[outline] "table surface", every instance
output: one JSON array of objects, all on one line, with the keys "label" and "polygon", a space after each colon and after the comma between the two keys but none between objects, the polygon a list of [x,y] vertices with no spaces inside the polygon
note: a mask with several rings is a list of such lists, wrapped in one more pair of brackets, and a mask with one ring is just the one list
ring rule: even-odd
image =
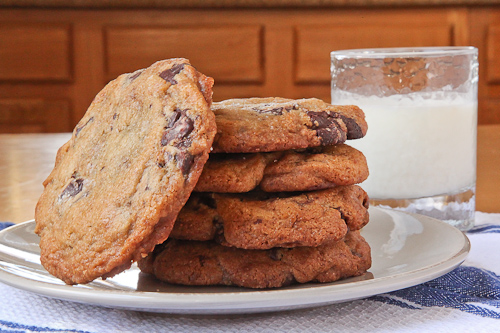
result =
[{"label": "table surface", "polygon": [[[43,189],[42,183],[53,167],[57,150],[61,146],[69,139],[70,133],[61,133],[57,134],[0,134],[0,221],[7,221],[18,223],[33,219],[36,203]],[[500,147],[500,125],[480,125],[478,130],[477,175],[476,210],[484,212],[500,212]]]}]

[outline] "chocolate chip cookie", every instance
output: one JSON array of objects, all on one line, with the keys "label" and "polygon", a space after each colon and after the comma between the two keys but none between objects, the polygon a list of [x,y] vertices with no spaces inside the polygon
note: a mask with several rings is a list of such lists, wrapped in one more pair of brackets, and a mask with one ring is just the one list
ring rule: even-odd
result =
[{"label": "chocolate chip cookie", "polygon": [[54,169],[44,183],[45,188],[36,207],[36,233],[40,235],[41,262],[48,271],[68,284],[86,283],[100,277],[110,277],[130,267],[131,263],[144,257],[167,238],[178,213],[188,198],[197,181],[208,156],[216,131],[215,117],[211,109],[213,79],[200,74],[185,58],[157,62],[148,68],[120,76],[111,82],[97,95],[84,116],[73,131],[71,139],[59,149]]},{"label": "chocolate chip cookie", "polygon": [[358,150],[345,144],[338,144],[338,145],[314,148],[300,152],[288,151],[281,155],[279,159],[274,159],[265,167],[263,178],[260,184],[260,188],[266,192],[295,191],[308,191],[328,188],[336,186],[351,185],[360,183],[367,179],[369,172],[365,156]]},{"label": "chocolate chip cookie", "polygon": [[278,152],[276,153],[259,153],[237,154],[211,154],[196,185],[194,191],[201,192],[238,193],[249,192],[257,187],[261,181],[264,175],[264,171],[268,163],[274,160],[283,153]]},{"label": "chocolate chip cookie", "polygon": [[269,249],[275,247],[317,246],[342,239],[349,230],[358,230],[368,223],[369,218],[368,209],[368,198],[366,192],[356,185],[350,186],[341,186],[325,190],[300,193],[286,193],[272,194],[260,192],[253,192],[241,194],[221,194],[193,193],[187,204],[180,212],[171,234],[172,238],[201,241],[214,239],[223,245],[246,249]]},{"label": "chocolate chip cookie", "polygon": [[318,99],[305,99],[295,100],[280,98],[249,98],[247,99],[232,99],[212,104],[212,109],[216,115],[217,131],[213,146],[213,152],[240,153],[279,151],[337,144],[349,139],[361,138],[366,134],[367,126],[363,111],[355,106],[336,106],[328,104]]},{"label": "chocolate chip cookie", "polygon": [[369,173],[366,159],[361,152],[345,144],[339,144],[331,146],[319,147],[302,150],[293,150],[282,152],[238,154],[211,154],[206,164],[194,191],[203,192],[232,193],[239,193],[248,192],[258,187],[262,190],[268,192],[280,192],[309,191],[328,188],[341,185],[349,185],[361,183],[368,177]]},{"label": "chocolate chip cookie", "polygon": [[314,281],[325,283],[335,281],[343,278],[362,275],[371,267],[370,247],[357,230],[347,233],[345,239],[317,247],[297,247],[292,249],[276,248],[265,250],[246,250],[222,246],[212,242],[205,242],[170,240],[160,246],[151,254],[139,262],[139,266],[143,272],[152,274],[157,278],[172,284],[195,285],[232,285],[250,288],[272,288],[285,286],[296,283],[304,283]]}]

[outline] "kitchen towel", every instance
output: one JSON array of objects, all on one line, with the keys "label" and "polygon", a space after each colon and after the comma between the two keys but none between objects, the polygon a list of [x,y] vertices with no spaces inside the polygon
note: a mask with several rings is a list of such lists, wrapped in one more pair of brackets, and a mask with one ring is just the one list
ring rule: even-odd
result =
[{"label": "kitchen towel", "polygon": [[[107,308],[53,299],[14,288],[0,283],[0,332],[198,332],[397,332],[500,332],[500,215],[476,212],[476,227],[466,233],[471,242],[471,251],[463,264],[444,276],[416,286],[354,301],[307,309],[258,314],[212,316],[159,314]],[[0,228],[6,227],[9,223],[1,223]]]}]

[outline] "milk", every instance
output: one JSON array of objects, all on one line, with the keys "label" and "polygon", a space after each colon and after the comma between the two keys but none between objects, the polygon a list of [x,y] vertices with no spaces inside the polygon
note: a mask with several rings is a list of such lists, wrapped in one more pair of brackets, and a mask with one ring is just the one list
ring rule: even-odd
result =
[{"label": "milk", "polygon": [[370,175],[362,185],[372,199],[405,199],[426,197],[456,192],[475,185],[477,113],[477,102],[464,101],[458,97],[451,100],[419,100],[393,96],[384,98],[352,96],[347,95],[342,99],[335,99],[332,104],[355,104],[362,108],[365,113],[368,124],[368,132],[364,138],[346,142],[350,145],[362,151],[367,159]]}]

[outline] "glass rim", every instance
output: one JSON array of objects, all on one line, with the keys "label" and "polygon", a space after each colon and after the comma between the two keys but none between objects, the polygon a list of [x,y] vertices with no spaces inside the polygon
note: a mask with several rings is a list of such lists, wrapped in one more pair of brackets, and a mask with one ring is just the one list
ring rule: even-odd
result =
[{"label": "glass rim", "polygon": [[477,53],[478,48],[471,46],[441,46],[436,47],[405,47],[383,48],[350,49],[331,51],[331,58],[341,59],[346,58],[391,58],[426,57],[449,56],[472,54]]}]

